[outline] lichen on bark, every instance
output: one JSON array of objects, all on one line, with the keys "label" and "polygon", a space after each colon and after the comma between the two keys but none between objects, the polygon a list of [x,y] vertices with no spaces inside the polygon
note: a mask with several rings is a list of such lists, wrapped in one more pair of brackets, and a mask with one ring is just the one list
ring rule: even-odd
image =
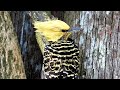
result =
[{"label": "lichen on bark", "polygon": [[24,70],[23,62],[22,61],[20,49],[18,43],[16,34],[15,34],[13,26],[9,12],[5,11],[0,11],[0,79],[25,79],[26,77]]}]

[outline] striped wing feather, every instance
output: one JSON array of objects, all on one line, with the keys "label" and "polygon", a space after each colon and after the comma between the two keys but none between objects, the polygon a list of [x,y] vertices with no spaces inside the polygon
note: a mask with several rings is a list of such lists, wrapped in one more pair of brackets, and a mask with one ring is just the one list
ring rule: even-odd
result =
[{"label": "striped wing feather", "polygon": [[80,67],[79,69],[80,64],[79,57],[79,51],[76,45],[71,41],[58,41],[60,42],[56,42],[49,44],[51,45],[47,45],[45,48],[44,57],[44,66],[45,70],[44,71],[46,79],[69,79],[67,78],[74,79],[78,79],[79,77],[79,71]]}]

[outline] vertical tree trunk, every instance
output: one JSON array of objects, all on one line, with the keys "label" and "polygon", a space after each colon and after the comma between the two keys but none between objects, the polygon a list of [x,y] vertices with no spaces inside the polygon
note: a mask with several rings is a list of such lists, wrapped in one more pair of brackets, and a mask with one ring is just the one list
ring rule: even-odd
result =
[{"label": "vertical tree trunk", "polygon": [[[78,22],[78,23],[82,29],[81,29],[80,33],[81,31],[80,35],[76,35],[81,38],[78,41],[80,52],[82,49],[81,55],[83,55],[82,62],[83,65],[82,70],[85,70],[86,73],[83,74],[85,74],[85,78],[96,79],[119,79],[120,77],[120,50],[119,43],[120,45],[119,39],[120,33],[120,12],[118,11],[82,11],[78,13],[77,11],[75,12],[71,11],[66,11],[64,15],[68,17],[67,18],[65,18],[68,23],[71,22],[72,22],[71,26],[75,26],[75,23]],[[73,21],[69,21],[70,18],[69,17],[72,16]],[[72,37],[77,36],[75,35]],[[74,18],[76,19],[73,19]]]},{"label": "vertical tree trunk", "polygon": [[11,19],[10,14],[9,16],[9,12],[5,11],[0,11],[0,79],[25,79],[26,77],[23,64],[21,56],[20,49],[18,43],[17,37],[15,32],[14,31],[13,25]]},{"label": "vertical tree trunk", "polygon": [[64,19],[64,12],[66,11],[51,11],[51,15],[53,15],[53,16],[58,18],[58,19],[63,21]]},{"label": "vertical tree trunk", "polygon": [[[11,11],[11,15],[13,24],[15,28],[15,30],[17,34],[21,50],[22,54],[22,56],[25,68],[26,75],[28,79],[41,79],[41,72],[43,60],[43,57],[36,38],[32,23],[36,20],[43,21],[46,19],[47,19],[46,16],[46,12],[42,11]],[[49,11],[48,12],[49,14]]]},{"label": "vertical tree trunk", "polygon": [[[74,26],[78,26],[82,29],[78,32],[74,32],[72,36],[76,43],[79,47],[81,56],[81,74],[82,78],[97,79],[116,79],[120,78],[119,67],[120,69],[119,51],[120,47],[119,46],[119,40],[120,32],[119,28],[120,24],[119,20],[120,18],[120,12],[116,11],[64,11],[64,18],[63,16],[64,21],[68,23],[71,27]],[[45,18],[45,14],[41,11],[36,12],[32,11],[32,12],[25,11],[23,12],[11,12],[11,15],[14,26],[17,33],[19,42],[20,44],[22,55],[23,60],[25,65],[26,74],[28,78],[40,78],[42,59],[42,55],[38,45],[36,41],[34,32],[32,24],[32,20],[37,19],[43,22]],[[7,20],[5,16],[4,18],[0,18],[4,23],[1,23],[0,40],[0,51],[1,57],[0,57],[2,65],[1,63],[0,65],[1,69],[1,78],[5,78],[6,74],[8,77],[8,73],[9,73],[13,73],[11,74],[9,74],[9,78],[14,76],[17,74],[13,74],[14,72],[8,72],[9,68],[7,67],[13,67],[8,63],[6,63],[9,58],[21,58],[18,56],[19,57],[14,56],[14,52],[17,55],[15,51],[19,50],[14,48],[16,47],[16,46],[14,38],[8,38],[15,34],[11,34],[10,30],[7,28],[11,28],[12,25],[9,20]],[[2,17],[9,12],[0,12]],[[14,64],[16,64],[15,59],[15,60],[10,62],[15,63],[13,64],[12,64],[15,71],[15,67]],[[11,57],[8,55],[12,53],[13,57]],[[6,28],[2,28],[4,24]],[[9,40],[12,41],[8,43]],[[5,23],[9,23],[10,24],[5,24]],[[9,50],[13,50],[11,51],[9,52]]]}]

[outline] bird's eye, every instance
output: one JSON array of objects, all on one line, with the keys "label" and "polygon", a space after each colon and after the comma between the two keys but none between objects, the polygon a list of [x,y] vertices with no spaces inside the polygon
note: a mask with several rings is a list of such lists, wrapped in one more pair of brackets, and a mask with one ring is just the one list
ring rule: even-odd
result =
[{"label": "bird's eye", "polygon": [[67,32],[69,30],[62,30],[62,32]]}]

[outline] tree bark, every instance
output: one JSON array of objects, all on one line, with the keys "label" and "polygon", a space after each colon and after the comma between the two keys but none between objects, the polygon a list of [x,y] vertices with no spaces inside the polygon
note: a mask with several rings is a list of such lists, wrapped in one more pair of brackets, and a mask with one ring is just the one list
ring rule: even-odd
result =
[{"label": "tree bark", "polygon": [[[46,12],[42,11],[11,11],[11,15],[13,24],[18,37],[18,39],[20,46],[22,54],[22,58],[24,63],[26,75],[27,79],[41,79],[41,74],[43,59],[41,48],[40,48],[38,43],[37,42],[36,36],[34,31],[35,31],[33,27],[32,23],[37,20],[41,21],[45,21],[43,20],[47,19],[46,14]],[[49,11],[48,12],[49,14]]]},{"label": "tree bark", "polygon": [[51,15],[53,15],[53,16],[58,18],[58,19],[63,21],[64,19],[64,12],[66,11],[51,11]]},{"label": "tree bark", "polygon": [[0,79],[25,79],[26,77],[24,69],[23,62],[21,56],[20,48],[19,47],[17,37],[15,32],[14,31],[13,25],[11,19],[9,12],[5,11],[0,11]]},{"label": "tree bark", "polygon": [[[81,76],[82,78],[91,79],[119,79],[120,77],[120,62],[119,58],[120,56],[119,54],[120,44],[119,40],[120,32],[119,28],[120,24],[119,18],[120,20],[120,12],[118,11],[63,11],[65,12],[61,14],[65,16],[60,19],[62,19],[72,27],[75,26],[79,26],[81,29],[77,32],[72,33],[72,37],[79,48],[80,52],[81,68]],[[39,46],[36,40],[34,30],[32,24],[32,20],[38,20],[43,21],[46,19],[45,12],[41,11],[35,11],[28,12],[30,11],[18,12],[13,12],[12,10],[11,15],[15,30],[17,33],[18,39],[20,46],[25,67],[27,78],[34,79],[40,79],[42,63],[42,54],[40,50]],[[3,53],[6,49],[5,47],[3,50],[2,45],[1,53]],[[0,37],[0,41],[4,41]],[[7,34],[0,34],[5,36]],[[7,69],[2,69],[3,71]],[[48,10],[49,14],[51,13]],[[55,11],[54,13],[51,14],[55,14]],[[7,40],[6,38],[5,41]]]},{"label": "tree bark", "polygon": [[[82,76],[88,79],[119,79],[120,77],[120,46],[120,41],[119,43],[120,37],[120,27],[120,12],[118,11],[74,11],[76,12],[71,11],[67,11],[66,10],[65,15],[66,22],[70,23],[72,22],[71,26],[76,26],[74,25],[79,24],[81,28],[82,28],[80,32],[81,32],[80,35],[75,35],[74,33],[73,37],[76,36],[80,38],[80,40],[76,41],[78,43],[81,53],[79,54],[83,55],[82,60],[82,72]],[[70,18],[71,16],[73,21],[70,21]],[[83,73],[84,72],[85,70],[85,73]]]}]

